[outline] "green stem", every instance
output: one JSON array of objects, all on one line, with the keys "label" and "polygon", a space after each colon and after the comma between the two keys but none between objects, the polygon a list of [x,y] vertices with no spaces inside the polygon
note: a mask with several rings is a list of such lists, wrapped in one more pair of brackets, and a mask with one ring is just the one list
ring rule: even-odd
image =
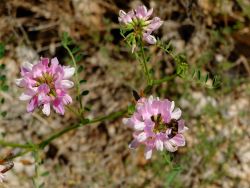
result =
[{"label": "green stem", "polygon": [[144,50],[144,48],[142,40],[142,35],[139,39],[140,43],[140,49],[142,58],[141,65],[144,67],[142,67],[147,78],[147,84],[151,86],[153,84],[151,79],[151,75],[150,74],[147,66],[147,62]]},{"label": "green stem", "polygon": [[27,149],[23,152],[20,152],[13,156],[8,159],[11,160],[12,160],[16,158],[24,155],[34,150],[30,149]]},{"label": "green stem", "polygon": [[16,148],[22,148],[27,150],[23,152],[21,152],[12,157],[13,159],[17,157],[19,157],[29,152],[34,150],[34,146],[36,148],[44,149],[44,147],[57,138],[70,131],[76,129],[85,125],[87,125],[95,123],[106,120],[113,120],[123,115],[127,112],[127,109],[124,109],[117,112],[112,113],[108,115],[99,117],[89,121],[86,121],[82,123],[69,126],[53,134],[49,137],[43,141],[38,144],[30,145],[32,144],[19,144],[10,142],[6,142],[2,140],[0,140],[0,145],[2,146],[6,146]]},{"label": "green stem", "polygon": [[21,148],[26,149],[31,148],[33,147],[29,144],[21,144],[9,142],[6,142],[2,140],[0,140],[0,145],[3,146],[17,148]]},{"label": "green stem", "polygon": [[126,110],[122,110],[117,112],[112,113],[106,116],[102,116],[92,120],[83,122],[84,123],[77,124],[67,127],[60,131],[50,136],[50,137],[38,144],[39,148],[43,149],[46,146],[52,141],[57,138],[66,133],[72,130],[76,129],[85,125],[92,124],[101,121],[108,120],[112,120],[123,115],[127,112],[127,108]]},{"label": "green stem", "polygon": [[159,85],[170,80],[174,79],[176,76],[177,75],[172,75],[158,80],[153,80],[153,85]]},{"label": "green stem", "polygon": [[67,105],[66,108],[77,116],[81,116],[81,114],[79,114],[79,112],[71,107],[72,106]]},{"label": "green stem", "polygon": [[57,138],[66,133],[72,130],[76,129],[85,125],[95,123],[101,121],[108,120],[112,120],[117,118],[123,115],[127,112],[127,108],[126,110],[122,110],[117,112],[112,113],[106,116],[102,116],[95,119],[78,124],[77,124],[67,127],[60,131],[50,136],[50,137],[38,144],[39,148],[43,149],[46,146],[52,141]]},{"label": "green stem", "polygon": [[77,65],[74,57],[71,51],[66,44],[65,46],[64,44],[64,48],[66,49],[70,56],[73,62],[75,68],[75,72],[74,76],[75,74],[75,79],[77,91],[77,96],[80,106],[80,115],[82,115],[83,107],[81,97],[80,89],[80,85],[77,71]]}]

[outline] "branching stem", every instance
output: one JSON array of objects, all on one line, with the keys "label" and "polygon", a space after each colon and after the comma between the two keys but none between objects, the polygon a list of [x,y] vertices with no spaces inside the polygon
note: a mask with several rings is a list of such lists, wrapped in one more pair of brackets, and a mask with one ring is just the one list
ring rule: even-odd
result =
[{"label": "branching stem", "polygon": [[37,144],[19,144],[10,142],[6,142],[2,140],[0,140],[0,145],[14,148],[21,148],[26,150],[17,154],[13,157],[11,158],[15,158],[23,155],[31,151],[33,151],[34,148],[44,149],[44,147],[48,145],[50,143],[57,138],[70,131],[81,127],[87,125],[95,123],[106,120],[113,120],[124,115],[127,111],[127,109],[122,109],[124,110],[117,111],[105,116],[98,117],[92,120],[87,121],[77,124],[69,126],[53,134],[43,141]]}]

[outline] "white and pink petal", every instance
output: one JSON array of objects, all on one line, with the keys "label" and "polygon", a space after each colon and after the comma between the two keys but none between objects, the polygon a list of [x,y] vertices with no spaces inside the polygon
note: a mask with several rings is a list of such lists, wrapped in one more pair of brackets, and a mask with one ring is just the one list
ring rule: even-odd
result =
[{"label": "white and pink petal", "polygon": [[129,145],[129,148],[132,149],[136,149],[139,145],[140,143],[136,140],[138,139],[134,139]]},{"label": "white and pink petal", "polygon": [[180,109],[178,108],[176,108],[171,114],[171,119],[175,119],[178,120],[181,116],[182,113]]},{"label": "white and pink petal", "polygon": [[157,150],[162,151],[163,151],[163,147],[164,149],[163,145],[164,147],[163,142],[163,141],[159,139],[156,139],[155,144]]},{"label": "white and pink petal", "polygon": [[153,150],[151,147],[147,147],[145,150],[144,157],[145,155],[146,160],[147,160],[151,159]]},{"label": "white and pink petal", "polygon": [[75,68],[73,67],[63,67],[64,74],[63,79],[67,79],[71,78],[74,74],[75,72]]},{"label": "white and pink petal", "polygon": [[180,146],[185,146],[185,139],[183,135],[182,134],[178,134],[174,136],[174,137],[169,140],[169,142],[170,142],[174,145],[179,147]]},{"label": "white and pink petal", "polygon": [[144,132],[140,132],[142,133],[138,134],[137,138],[138,142],[142,142],[146,141],[147,137],[147,134]]},{"label": "white and pink petal", "polygon": [[168,140],[164,142],[164,146],[167,150],[171,152],[175,152],[178,148],[175,146],[170,142],[168,141],[170,140]]},{"label": "white and pink petal", "polygon": [[49,116],[50,114],[50,103],[47,103],[43,105],[43,107],[42,111],[45,115]]},{"label": "white and pink petal", "polygon": [[69,80],[62,80],[61,83],[62,87],[66,89],[72,88],[74,86],[74,82],[73,82]]}]

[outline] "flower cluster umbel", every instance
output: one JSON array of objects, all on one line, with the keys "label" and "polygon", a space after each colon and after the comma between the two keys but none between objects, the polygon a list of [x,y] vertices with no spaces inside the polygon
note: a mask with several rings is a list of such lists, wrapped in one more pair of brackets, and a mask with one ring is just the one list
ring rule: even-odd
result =
[{"label": "flower cluster umbel", "polygon": [[27,63],[22,66],[21,70],[21,74],[22,78],[16,80],[16,84],[21,87],[25,89],[24,93],[21,93],[20,100],[28,100],[29,102],[27,106],[27,111],[30,112],[34,111],[34,108],[41,107],[44,114],[48,116],[50,113],[51,104],[56,113],[63,115],[65,111],[64,106],[65,105],[72,103],[72,99],[68,93],[67,94],[67,89],[74,87],[74,83],[68,79],[74,75],[75,68],[60,65],[57,58],[52,58],[50,63],[48,58],[41,58],[37,64],[33,64]]},{"label": "flower cluster umbel", "polygon": [[181,110],[178,108],[174,109],[175,105],[174,101],[170,102],[168,99],[161,100],[158,98],[151,97],[147,98],[142,98],[137,102],[136,106],[136,110],[132,116],[132,117],[123,119],[124,123],[135,130],[133,134],[134,139],[131,143],[129,147],[132,148],[137,148],[141,144],[146,146],[145,155],[145,159],[150,159],[152,155],[154,149],[161,151],[165,148],[167,151],[173,152],[177,150],[179,146],[185,146],[185,139],[183,134],[187,128],[184,124],[184,120],[180,119],[181,115]]},{"label": "flower cluster umbel", "polygon": [[132,10],[127,13],[122,10],[120,10],[118,19],[121,24],[123,24],[123,28],[127,31],[133,31],[134,38],[138,37],[142,37],[143,39],[144,40],[150,44],[154,44],[157,42],[156,38],[152,35],[151,35],[153,31],[157,30],[163,23],[163,22],[159,17],[155,17],[151,20],[149,20],[149,19],[153,12],[153,9],[147,10],[147,9],[144,5],[138,7],[134,10]]}]

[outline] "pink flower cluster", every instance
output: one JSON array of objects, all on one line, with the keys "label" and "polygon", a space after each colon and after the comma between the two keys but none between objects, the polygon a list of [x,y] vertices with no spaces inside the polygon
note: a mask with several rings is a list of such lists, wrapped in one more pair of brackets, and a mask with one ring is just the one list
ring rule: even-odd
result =
[{"label": "pink flower cluster", "polygon": [[153,98],[152,96],[148,98],[142,98],[137,102],[136,106],[136,110],[132,116],[132,117],[123,119],[124,123],[135,130],[133,134],[134,140],[130,143],[129,148],[137,148],[141,144],[146,146],[145,155],[145,159],[150,159],[152,155],[153,150],[163,151],[164,148],[171,152],[177,151],[178,147],[185,145],[185,139],[183,134],[188,128],[184,124],[184,120],[180,119],[181,115],[181,110],[178,108],[174,109],[175,105],[174,101],[170,102],[168,99],[161,100],[158,98]]},{"label": "pink flower cluster", "polygon": [[127,13],[122,10],[120,10],[118,19],[120,23],[124,24],[129,28],[134,29],[135,32],[141,34],[142,34],[144,40],[150,44],[155,44],[157,40],[156,39],[153,35],[151,35],[153,31],[158,29],[163,23],[163,22],[159,17],[155,17],[151,20],[149,20],[149,18],[152,14],[153,13],[153,9],[147,10],[147,9],[144,5],[138,7],[134,10],[132,10]]},{"label": "pink flower cluster", "polygon": [[29,102],[27,106],[27,111],[30,112],[34,111],[35,108],[41,107],[44,114],[48,116],[50,113],[51,104],[56,113],[63,115],[64,113],[64,105],[72,103],[72,99],[68,93],[67,94],[67,89],[74,87],[74,83],[68,79],[74,75],[75,68],[60,65],[57,58],[53,58],[50,63],[48,58],[41,58],[39,62],[34,65],[27,63],[21,68],[21,74],[22,78],[16,80],[16,84],[26,90],[21,94],[20,99],[25,101],[28,100]]}]

